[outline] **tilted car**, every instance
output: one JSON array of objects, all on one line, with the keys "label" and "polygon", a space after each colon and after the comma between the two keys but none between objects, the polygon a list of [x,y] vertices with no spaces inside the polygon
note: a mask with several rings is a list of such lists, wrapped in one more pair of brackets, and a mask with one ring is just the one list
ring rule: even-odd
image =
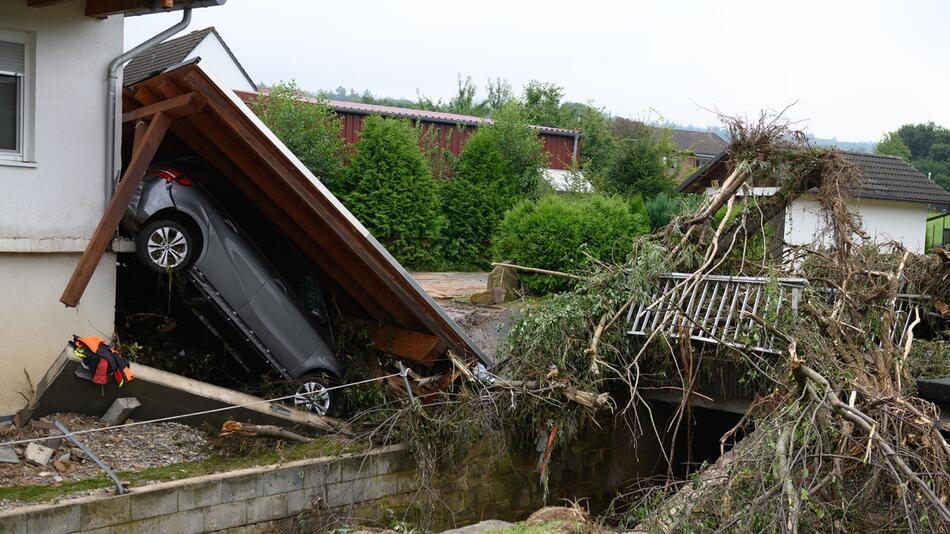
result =
[{"label": "tilted car", "polygon": [[184,277],[224,317],[224,322],[237,331],[249,345],[284,378],[295,385],[293,403],[321,415],[335,414],[340,409],[336,390],[327,390],[342,377],[342,366],[335,354],[332,330],[322,296],[306,308],[259,249],[198,181],[194,181],[179,168],[163,166],[149,169],[127,209],[122,226],[134,235],[137,258],[142,265],[154,271]]}]

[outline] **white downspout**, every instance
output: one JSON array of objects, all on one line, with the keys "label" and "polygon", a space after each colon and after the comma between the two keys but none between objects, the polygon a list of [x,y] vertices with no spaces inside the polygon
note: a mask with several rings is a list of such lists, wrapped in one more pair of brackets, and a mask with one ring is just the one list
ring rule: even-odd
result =
[{"label": "white downspout", "polygon": [[109,64],[107,79],[107,106],[106,113],[107,117],[106,132],[106,169],[104,198],[106,206],[112,196],[115,185],[118,180],[118,169],[115,161],[117,145],[119,141],[117,134],[118,86],[118,75],[124,65],[140,54],[148,50],[184,29],[190,24],[192,8],[186,7],[183,11],[183,16],[181,21],[117,57]]}]

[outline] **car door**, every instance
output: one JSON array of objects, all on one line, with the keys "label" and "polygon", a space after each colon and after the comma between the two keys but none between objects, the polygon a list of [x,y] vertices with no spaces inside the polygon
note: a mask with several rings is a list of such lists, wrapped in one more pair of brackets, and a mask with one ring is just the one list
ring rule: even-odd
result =
[{"label": "car door", "polygon": [[296,303],[281,280],[274,276],[264,284],[248,303],[238,313],[241,318],[255,333],[260,340],[271,350],[272,354],[292,375],[297,376],[302,372],[301,365],[319,349],[324,354],[332,356],[333,352],[315,327]]},{"label": "car door", "polygon": [[233,310],[238,310],[244,307],[272,276],[265,263],[258,257],[259,253],[240,233],[237,227],[222,213],[210,208],[207,213],[208,227],[205,237],[208,241],[204,255],[196,266]]}]

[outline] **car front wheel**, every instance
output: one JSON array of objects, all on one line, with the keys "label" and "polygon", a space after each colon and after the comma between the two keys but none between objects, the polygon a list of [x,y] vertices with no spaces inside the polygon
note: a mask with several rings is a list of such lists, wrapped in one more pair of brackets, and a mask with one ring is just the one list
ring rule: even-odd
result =
[{"label": "car front wheel", "polygon": [[340,411],[340,405],[339,390],[331,389],[337,382],[333,377],[325,373],[310,373],[296,380],[294,396],[290,399],[296,408],[307,410],[322,416],[336,416]]},{"label": "car front wheel", "polygon": [[177,273],[187,268],[192,261],[196,252],[195,240],[190,229],[175,220],[154,220],[140,230],[136,238],[136,251],[140,262],[148,268],[154,271],[164,273]]}]

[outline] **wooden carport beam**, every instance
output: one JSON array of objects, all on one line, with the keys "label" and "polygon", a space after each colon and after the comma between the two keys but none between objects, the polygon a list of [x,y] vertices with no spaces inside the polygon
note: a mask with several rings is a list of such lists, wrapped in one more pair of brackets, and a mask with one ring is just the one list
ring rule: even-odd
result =
[{"label": "wooden carport beam", "polygon": [[200,95],[195,92],[190,92],[130,111],[123,113],[122,118],[123,123],[141,119],[145,119],[159,112],[162,112],[174,118],[183,116],[200,111],[204,107],[206,100]]},{"label": "wooden carport beam", "polygon": [[171,117],[161,111],[154,114],[144,134],[138,135],[140,129],[137,125],[136,143],[133,149],[131,160],[118,186],[96,228],[93,235],[59,300],[68,307],[76,307],[112,237],[134,193],[137,189],[171,123]]},{"label": "wooden carport beam", "polygon": [[431,366],[440,355],[445,352],[447,345],[441,338],[428,334],[416,331],[383,324],[377,324],[353,318],[346,318],[349,323],[360,326],[366,329],[368,339],[375,350],[391,354],[396,357],[415,363],[427,366]]}]

